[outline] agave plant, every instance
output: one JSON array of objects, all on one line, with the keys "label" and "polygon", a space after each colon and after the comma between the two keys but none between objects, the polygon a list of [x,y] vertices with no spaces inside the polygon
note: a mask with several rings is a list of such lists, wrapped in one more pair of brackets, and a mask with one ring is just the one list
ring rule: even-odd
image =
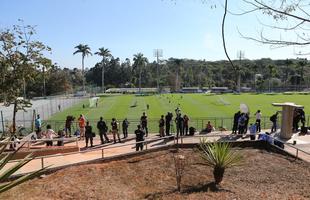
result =
[{"label": "agave plant", "polygon": [[230,143],[226,142],[212,142],[214,143],[209,142],[208,143],[206,139],[202,139],[200,142],[199,149],[201,153],[202,157],[205,161],[207,165],[214,168],[213,172],[215,183],[216,185],[220,184],[223,178],[225,170],[226,169],[231,167],[240,165],[243,159],[241,155],[234,151],[231,151],[231,147]]},{"label": "agave plant", "polygon": [[23,159],[16,163],[16,164],[5,170],[3,170],[3,169],[7,163],[11,160],[18,150],[19,149],[16,150],[12,153],[4,153],[4,152],[6,148],[9,143],[8,141],[11,141],[11,138],[4,139],[6,140],[1,141],[0,148],[0,172],[1,170],[0,174],[0,193],[1,193],[10,189],[15,186],[33,178],[41,174],[46,168],[46,167],[28,174],[20,177],[12,181],[7,181],[8,178],[12,175],[18,170],[32,160],[33,158],[32,154],[30,154]]}]

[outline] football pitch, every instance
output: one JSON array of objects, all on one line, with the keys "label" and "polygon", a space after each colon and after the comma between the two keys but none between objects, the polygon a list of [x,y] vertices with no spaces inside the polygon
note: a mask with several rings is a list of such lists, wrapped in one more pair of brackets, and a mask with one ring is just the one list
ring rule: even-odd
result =
[{"label": "football pitch", "polygon": [[[84,114],[87,120],[92,121],[97,121],[101,116],[109,123],[114,116],[120,123],[125,117],[136,124],[139,120],[143,112],[146,112],[149,120],[155,123],[151,126],[155,129],[157,129],[157,123],[161,115],[164,115],[168,112],[172,112],[175,116],[175,108],[180,107],[182,115],[187,114],[191,119],[192,123],[196,120],[201,119],[224,118],[232,118],[235,112],[238,111],[241,103],[247,104],[250,110],[251,121],[254,120],[254,114],[259,108],[264,116],[268,117],[281,108],[270,105],[275,102],[293,102],[305,106],[305,111],[307,115],[310,110],[309,106],[310,99],[310,95],[295,94],[291,95],[277,94],[270,95],[266,94],[243,94],[239,95],[231,94],[216,95],[204,94],[162,94],[160,95],[141,96],[131,95],[105,95],[100,98],[97,106],[89,107],[89,101],[88,99],[79,104],[54,115],[49,120],[65,121],[67,115],[72,115],[77,118],[80,114]],[[231,123],[231,119],[227,119],[225,126],[230,128]],[[196,122],[196,125],[203,127],[206,122]],[[147,109],[147,105],[149,105],[149,109]],[[82,107],[84,103],[85,108]]]}]

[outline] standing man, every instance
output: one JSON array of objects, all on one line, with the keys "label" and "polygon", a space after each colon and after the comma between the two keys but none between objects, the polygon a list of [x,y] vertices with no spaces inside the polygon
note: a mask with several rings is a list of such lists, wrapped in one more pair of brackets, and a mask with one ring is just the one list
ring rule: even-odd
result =
[{"label": "standing man", "polygon": [[148,132],[147,121],[147,117],[144,111],[143,114],[140,119],[140,123],[142,127],[143,130],[144,128],[146,135],[147,138],[148,136]]},{"label": "standing man", "polygon": [[[97,122],[97,129],[98,127],[101,143],[102,144],[104,144],[106,140],[107,144],[108,143],[110,142],[108,137],[107,136],[106,131],[107,133],[108,128],[105,121],[103,121],[103,117],[100,117],[100,121]],[[105,140],[104,142],[103,135],[105,139]]]},{"label": "standing man", "polygon": [[256,120],[256,132],[261,132],[261,119],[262,115],[260,110],[257,110],[256,114],[255,112]]},{"label": "standing man", "polygon": [[85,130],[86,122],[85,117],[81,114],[79,118],[78,118],[80,133],[80,139],[83,140],[85,136]]},{"label": "standing man", "polygon": [[244,132],[246,123],[246,120],[245,113],[242,113],[238,120],[238,134],[242,134],[243,136]]},{"label": "standing man", "polygon": [[270,121],[272,122],[271,134],[272,133],[277,131],[277,124],[278,112],[275,113],[275,114],[270,117]]},{"label": "standing man", "polygon": [[160,137],[164,137],[165,135],[164,130],[165,124],[164,115],[161,115],[161,117],[159,121],[159,131]]},{"label": "standing man", "polygon": [[142,152],[143,148],[143,142],[141,141],[144,141],[144,138],[145,132],[142,130],[140,125],[137,125],[137,130],[135,130],[136,140],[136,142],[141,142],[141,143],[136,144],[136,151],[139,151],[139,148]]},{"label": "standing man", "polygon": [[172,113],[169,113],[169,111],[165,117],[166,132],[166,136],[169,136],[170,134],[170,123],[172,119]]},{"label": "standing man", "polygon": [[40,119],[40,115],[38,114],[36,119],[35,120],[35,126],[37,137],[37,138],[41,138],[41,132],[42,128],[41,130],[42,124],[42,120]]},{"label": "standing man", "polygon": [[178,113],[176,118],[175,119],[177,133],[177,137],[179,137],[179,135],[183,136],[183,119],[181,115],[181,113]]},{"label": "standing man", "polygon": [[72,116],[67,116],[66,119],[65,123],[65,127],[66,137],[68,137],[68,133],[70,138],[71,136],[71,128],[72,122],[73,122],[75,118]]},{"label": "standing man", "polygon": [[86,145],[86,149],[88,146],[88,141],[90,140],[91,147],[93,147],[93,138],[92,125],[91,127],[88,120],[86,123],[85,129]]},{"label": "standing man", "polygon": [[183,133],[186,135],[188,135],[188,126],[189,122],[188,124],[189,120],[189,117],[186,115],[184,115],[183,118]]},{"label": "standing man", "polygon": [[234,118],[233,125],[232,134],[237,134],[238,126],[238,122],[241,115],[241,113],[239,110],[238,112],[234,114]]},{"label": "standing man", "polygon": [[128,136],[128,129],[129,123],[127,119],[128,118],[125,118],[122,123],[122,129],[124,137],[122,138],[127,138]]},{"label": "standing man", "polygon": [[115,144],[116,142],[116,134],[120,143],[121,143],[120,136],[118,130],[118,123],[115,118],[112,118],[111,127],[112,127],[112,131],[114,142]]}]

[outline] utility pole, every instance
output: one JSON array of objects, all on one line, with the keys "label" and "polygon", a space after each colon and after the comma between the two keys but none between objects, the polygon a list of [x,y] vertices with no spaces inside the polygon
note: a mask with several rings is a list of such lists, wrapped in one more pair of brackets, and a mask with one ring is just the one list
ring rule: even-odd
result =
[{"label": "utility pole", "polygon": [[154,49],[153,52],[155,58],[156,56],[157,62],[156,61],[157,69],[157,89],[158,93],[160,92],[159,83],[159,57],[162,57],[163,55],[163,50],[161,49]]},{"label": "utility pole", "polygon": [[241,50],[237,52],[237,57],[239,60],[239,64],[238,73],[237,88],[239,89],[237,89],[240,94],[241,90],[241,61],[243,57],[244,59],[244,51],[241,51]]}]

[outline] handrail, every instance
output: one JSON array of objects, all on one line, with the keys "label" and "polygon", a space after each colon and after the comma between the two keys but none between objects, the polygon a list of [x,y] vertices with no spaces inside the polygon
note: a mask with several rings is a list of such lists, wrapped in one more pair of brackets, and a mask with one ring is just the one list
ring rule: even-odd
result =
[{"label": "handrail", "polygon": [[308,155],[310,155],[310,152],[305,151],[296,147],[297,146],[291,145],[293,144],[283,142],[281,139],[273,137],[274,136],[269,136],[273,138],[271,139],[273,139],[282,143],[285,145],[295,149],[304,153]]},{"label": "handrail", "polygon": [[[92,152],[97,151],[108,149],[118,148],[119,147],[135,145],[135,144],[151,142],[156,141],[163,139],[171,138],[175,138],[175,136],[174,135],[170,135],[172,136],[168,136],[159,138],[152,139],[150,140],[146,140],[139,142],[124,144],[115,146],[105,147],[94,149],[90,149],[85,151],[79,152],[81,151],[77,152],[62,153],[50,155],[44,156],[39,156],[32,158],[35,159],[48,158],[62,156],[77,154],[84,153]],[[15,160],[10,160],[8,163],[18,162],[23,159],[17,159]]]},{"label": "handrail", "polygon": [[[174,143],[176,139],[181,139],[181,143],[183,143],[183,138],[205,137],[218,137],[237,136],[247,136],[251,134],[244,134],[246,135],[240,134],[236,134],[232,135],[230,134],[226,135],[222,134],[217,135],[215,134],[207,134],[205,135],[201,135],[185,136],[181,136],[177,137],[176,135],[173,135],[152,139],[136,142],[124,144],[113,146],[103,147],[95,149],[90,149],[83,151],[64,153],[55,154],[51,155],[34,157],[33,160],[40,159],[41,159],[41,165],[44,166],[44,160],[45,158],[49,158],[63,156],[85,153],[87,153],[97,151],[102,151],[102,158],[104,158],[104,151],[107,150],[126,146],[130,146],[138,144],[145,143],[146,145],[146,150],[147,148],[147,143],[157,141],[164,139],[174,138]],[[297,152],[296,157],[298,157],[298,151],[300,151],[308,155],[310,155],[310,153],[307,152],[289,144],[285,143],[279,139],[275,138],[274,137],[269,135],[272,139],[279,141],[288,146],[294,148]],[[18,162],[23,159],[19,159],[15,160],[11,160],[7,163],[11,163]],[[59,139],[54,139],[55,141],[59,141]],[[276,146],[273,144],[272,144],[272,145]],[[69,139],[71,138],[66,138]]]},{"label": "handrail", "polygon": [[60,138],[46,139],[42,139],[28,140],[12,141],[8,141],[6,142],[0,141],[0,144],[4,144],[19,143],[27,143],[31,142],[31,143],[35,142],[39,142],[54,141],[75,141],[79,139],[77,137],[73,137],[71,138]]}]

